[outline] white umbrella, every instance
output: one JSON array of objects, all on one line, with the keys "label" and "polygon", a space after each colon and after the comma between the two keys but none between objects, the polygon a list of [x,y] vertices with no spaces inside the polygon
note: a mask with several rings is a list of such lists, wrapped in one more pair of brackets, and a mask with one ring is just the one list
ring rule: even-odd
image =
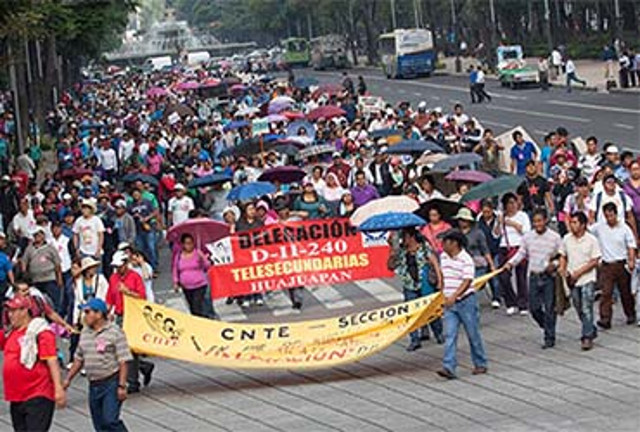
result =
[{"label": "white umbrella", "polygon": [[407,196],[401,195],[403,196],[389,196],[371,201],[363,206],[357,209],[351,217],[350,221],[353,226],[358,226],[367,219],[373,216],[390,212],[412,213],[420,208],[419,203]]}]

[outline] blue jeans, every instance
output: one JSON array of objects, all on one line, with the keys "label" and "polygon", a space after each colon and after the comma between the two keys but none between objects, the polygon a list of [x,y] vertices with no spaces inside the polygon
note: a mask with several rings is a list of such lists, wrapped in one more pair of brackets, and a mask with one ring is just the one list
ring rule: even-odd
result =
[{"label": "blue jeans", "polygon": [[550,343],[555,343],[556,312],[555,311],[555,281],[553,275],[543,274],[531,274],[529,288],[529,309],[532,317],[536,322],[544,331],[544,341]]},{"label": "blue jeans", "polygon": [[120,417],[122,402],[118,400],[117,394],[118,386],[118,374],[105,381],[89,384],[89,404],[92,421],[95,430],[101,432],[111,431],[115,432],[128,431]]},{"label": "blue jeans", "polygon": [[594,324],[594,296],[595,282],[590,282],[584,285],[574,287],[571,292],[572,301],[582,325],[582,333],[581,337],[584,339],[594,339],[596,335],[596,328]]},{"label": "blue jeans", "polygon": [[[421,292],[418,290],[414,290],[404,289],[403,292],[405,301],[411,301],[417,299],[421,297]],[[410,337],[411,343],[420,344],[421,340],[421,336],[422,332],[420,328],[410,333]]]},{"label": "blue jeans", "polygon": [[138,249],[142,250],[148,260],[154,271],[158,268],[158,261],[156,245],[157,239],[155,228],[148,231],[146,231],[139,229],[136,235],[136,245]]},{"label": "blue jeans", "polygon": [[487,359],[481,335],[479,329],[479,309],[477,295],[474,293],[456,302],[451,308],[445,308],[443,317],[444,323],[444,331],[445,341],[443,363],[444,368],[454,374],[457,366],[457,341],[460,324],[463,326],[468,337],[471,354],[471,360],[475,367],[487,367]]}]

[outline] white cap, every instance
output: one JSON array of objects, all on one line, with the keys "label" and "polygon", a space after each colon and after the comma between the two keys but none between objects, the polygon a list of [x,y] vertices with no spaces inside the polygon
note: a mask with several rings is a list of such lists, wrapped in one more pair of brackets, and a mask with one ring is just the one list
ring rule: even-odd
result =
[{"label": "white cap", "polygon": [[100,186],[103,187],[109,187],[110,185],[109,181],[103,180],[105,181],[100,182]]},{"label": "white cap", "polygon": [[608,147],[605,153],[616,154],[620,153],[619,152],[618,146],[612,145]]},{"label": "white cap", "polygon": [[124,251],[127,249],[131,248],[131,247],[130,243],[126,242],[120,242],[117,247],[117,251]]},{"label": "white cap", "polygon": [[68,200],[72,199],[72,198],[71,194],[67,193],[65,193],[62,195],[62,199],[64,200]]},{"label": "white cap", "polygon": [[174,190],[182,190],[182,191],[186,190],[185,186],[183,184],[179,183],[178,183],[174,186]]},{"label": "white cap", "polygon": [[421,101],[418,105],[418,109],[421,110],[422,110],[426,109],[427,105],[426,101]]},{"label": "white cap", "polygon": [[30,232],[31,236],[34,236],[39,233],[45,234],[45,230],[44,227],[37,225],[33,228],[32,228]]},{"label": "white cap", "polygon": [[334,153],[333,151],[332,158],[341,157],[342,157],[342,155],[339,151],[335,151]]},{"label": "white cap", "polygon": [[126,201],[122,199],[115,201],[115,207],[118,208],[126,208],[127,206]]},{"label": "white cap", "polygon": [[6,238],[6,234],[2,231],[0,231],[0,238],[4,239]]},{"label": "white cap", "polygon": [[128,257],[126,253],[122,251],[118,251],[113,255],[111,263],[112,268],[113,267],[119,267],[127,263]]}]

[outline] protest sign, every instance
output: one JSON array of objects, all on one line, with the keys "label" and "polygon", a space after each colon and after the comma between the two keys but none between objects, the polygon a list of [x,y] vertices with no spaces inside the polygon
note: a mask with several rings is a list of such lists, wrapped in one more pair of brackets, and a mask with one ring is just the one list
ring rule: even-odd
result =
[{"label": "protest sign", "polygon": [[247,369],[299,369],[328,367],[359,360],[386,348],[414,329],[424,326],[440,316],[442,312],[443,296],[438,293],[412,301],[361,312],[325,319],[291,323],[257,324],[238,324],[200,318],[156,304],[125,296],[124,330],[130,347],[136,352],[217,367]]},{"label": "protest sign", "polygon": [[260,135],[266,134],[269,133],[269,124],[267,119],[263,119],[256,119],[252,121],[252,133],[254,137]]},{"label": "protest sign", "polygon": [[336,218],[275,224],[260,229],[238,233],[208,246],[213,264],[208,272],[213,298],[224,298],[303,286],[334,285],[356,280],[390,277],[394,274],[387,269],[386,263],[389,255],[389,247],[384,236],[356,231],[347,218]]}]

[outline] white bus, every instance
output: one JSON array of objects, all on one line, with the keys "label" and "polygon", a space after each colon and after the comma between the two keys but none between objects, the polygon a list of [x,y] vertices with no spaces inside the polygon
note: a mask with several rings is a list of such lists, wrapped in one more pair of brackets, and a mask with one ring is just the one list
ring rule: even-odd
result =
[{"label": "white bus", "polygon": [[393,32],[381,35],[379,38],[379,52],[382,63],[383,71],[388,78],[400,78],[422,76],[428,76],[434,71],[436,62],[436,55],[433,42],[433,36],[431,30],[421,29],[398,29]]}]

